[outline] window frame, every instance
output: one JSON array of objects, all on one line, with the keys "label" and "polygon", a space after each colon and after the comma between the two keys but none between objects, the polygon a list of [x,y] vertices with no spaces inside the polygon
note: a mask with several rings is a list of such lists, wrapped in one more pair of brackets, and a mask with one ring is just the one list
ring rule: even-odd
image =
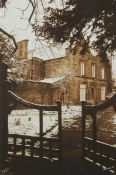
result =
[{"label": "window frame", "polygon": [[[87,87],[86,83],[80,83],[79,90],[80,98],[80,102],[85,101],[86,101],[87,97],[86,94],[87,96]],[[80,93],[84,90],[83,96],[81,96],[82,94]]]},{"label": "window frame", "polygon": [[105,78],[105,69],[102,65],[101,72],[101,79],[104,80]]},{"label": "window frame", "polygon": [[91,74],[92,78],[95,78],[96,76],[96,65],[94,64],[92,64],[91,69]]}]

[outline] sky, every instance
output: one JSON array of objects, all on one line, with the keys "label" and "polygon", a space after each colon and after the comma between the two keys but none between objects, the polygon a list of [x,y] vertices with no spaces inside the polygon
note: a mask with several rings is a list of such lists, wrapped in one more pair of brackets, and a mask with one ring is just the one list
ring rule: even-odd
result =
[{"label": "sky", "polygon": [[[36,56],[40,58],[47,59],[51,59],[55,57],[60,57],[65,55],[65,45],[64,47],[62,46],[52,47],[48,44],[44,42],[36,42],[36,38],[32,29],[28,22],[29,14],[31,13],[32,9],[31,3],[29,6],[28,5],[29,2],[28,0],[8,0],[7,4],[5,9],[0,9],[0,22],[1,28],[2,28],[11,34],[15,36],[17,42],[24,39],[28,39],[29,41],[29,45],[30,55]],[[43,8],[41,3],[39,3],[40,1],[41,0],[35,0],[39,2],[38,8],[39,6],[39,14],[37,18],[40,21],[42,21],[43,13]],[[114,76],[116,77],[116,60],[115,58],[112,62],[112,71]],[[45,7],[48,5],[48,1],[50,0],[43,0],[44,4],[44,8]],[[58,5],[58,3],[53,4],[57,7],[59,7],[60,7],[60,3],[59,6]],[[26,7],[28,9],[27,10],[26,9],[23,15],[23,11]],[[32,20],[36,17],[34,16]]]},{"label": "sky", "polygon": [[[29,1],[27,0],[19,0],[21,1],[13,0],[8,0],[7,4],[6,5],[6,9],[0,9],[0,24],[2,28],[11,34],[14,35],[17,42],[24,39],[28,39],[29,40],[29,44],[30,56],[36,56],[40,58],[47,59],[51,59],[55,57],[60,57],[65,55],[65,51],[64,47],[61,47],[60,45],[56,47],[51,47],[49,43],[48,45],[47,43],[42,41],[40,42],[35,42],[36,38],[32,29],[31,25],[29,25],[28,20],[32,10],[32,8],[31,3],[29,6],[27,10],[22,14],[23,13],[23,9],[27,8]],[[43,13],[43,8],[40,2],[39,5],[39,11],[38,20],[41,21],[42,21]],[[46,6],[48,0],[45,0],[44,6]],[[39,0],[38,0],[39,2],[41,1]]]}]

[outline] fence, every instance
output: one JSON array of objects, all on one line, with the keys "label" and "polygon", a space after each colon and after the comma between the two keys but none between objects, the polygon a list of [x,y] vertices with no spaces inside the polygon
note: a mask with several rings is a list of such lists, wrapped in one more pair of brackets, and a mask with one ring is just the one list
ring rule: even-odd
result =
[{"label": "fence", "polygon": [[[82,144],[83,160],[87,162],[90,162],[93,166],[97,167],[105,173],[110,174],[116,174],[116,147],[115,147],[112,145],[101,142],[97,140],[97,113],[102,110],[104,110],[111,106],[113,106],[115,111],[116,111],[116,93],[112,98],[101,104],[94,106],[87,105],[85,102],[82,102]],[[86,134],[86,120],[88,115],[91,116],[92,120],[92,138],[87,137]]]},{"label": "fence", "polygon": [[[32,137],[32,136],[21,135],[13,134],[9,134],[8,139],[9,140],[8,147],[8,154],[9,156],[14,158],[23,159],[28,160],[26,159],[33,160],[49,160],[50,162],[54,162],[56,161],[61,162],[62,148],[62,127],[61,108],[61,102],[58,101],[56,105],[46,106],[48,105],[40,105],[28,102],[19,97],[15,94],[13,92],[9,91],[8,93],[9,93],[10,100],[11,102],[9,110],[11,111],[19,104],[23,105],[24,107],[28,107],[34,109],[39,110],[39,117],[38,115],[39,121],[39,133],[40,133],[38,137],[36,136]],[[43,115],[44,111],[56,111],[58,115],[58,132],[57,137],[54,138],[50,137],[49,138],[44,136],[43,127]]]}]

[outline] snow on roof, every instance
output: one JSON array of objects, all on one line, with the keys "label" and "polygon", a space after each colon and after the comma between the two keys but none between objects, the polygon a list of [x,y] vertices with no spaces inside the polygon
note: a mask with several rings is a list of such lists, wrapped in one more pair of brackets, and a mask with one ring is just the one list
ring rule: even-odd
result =
[{"label": "snow on roof", "polygon": [[49,78],[43,79],[37,82],[43,83],[47,83],[51,84],[56,83],[56,82],[61,80],[65,78],[66,77],[51,77],[53,78]]}]

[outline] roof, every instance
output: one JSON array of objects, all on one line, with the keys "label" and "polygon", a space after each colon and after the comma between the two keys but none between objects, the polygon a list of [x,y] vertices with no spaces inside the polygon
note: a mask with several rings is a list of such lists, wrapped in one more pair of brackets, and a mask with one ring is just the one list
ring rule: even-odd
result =
[{"label": "roof", "polygon": [[40,80],[29,80],[25,82],[28,82],[41,83],[52,84],[57,82],[65,78],[66,77],[50,77],[52,78],[48,78]]},{"label": "roof", "polygon": [[37,82],[43,83],[47,83],[52,84],[57,82],[65,78],[66,77],[51,77],[53,78],[49,78],[43,79]]}]

